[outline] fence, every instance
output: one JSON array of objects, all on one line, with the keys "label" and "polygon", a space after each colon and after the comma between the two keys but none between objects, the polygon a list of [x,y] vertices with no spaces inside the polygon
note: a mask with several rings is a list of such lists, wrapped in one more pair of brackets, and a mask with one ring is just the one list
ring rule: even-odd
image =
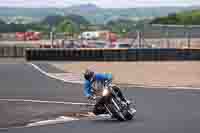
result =
[{"label": "fence", "polygon": [[[141,26],[138,28],[137,26],[133,27],[132,26],[132,31],[129,33],[127,33],[127,37],[129,40],[128,42],[132,44],[133,48],[200,48],[200,26],[196,25],[197,26],[173,25],[150,25],[146,24],[146,25]],[[54,39],[54,43],[59,42],[56,40],[63,39],[71,39],[61,33],[55,33],[53,39]],[[122,42],[124,41],[122,37]],[[74,37],[75,41],[77,38],[75,39]]]},{"label": "fence", "polygon": [[[127,37],[131,40],[130,43],[132,43],[133,47],[138,48],[166,48],[200,48],[200,26],[196,25],[197,26],[172,25],[150,25],[146,24],[142,26],[141,25],[138,29],[137,25],[134,27],[132,27],[132,31],[129,33],[127,33]],[[48,42],[49,44],[54,43],[54,44],[61,43],[60,40],[65,39],[67,40],[72,39],[72,36],[67,35],[63,33],[54,33],[52,38],[50,33],[48,34],[42,34],[41,36],[41,40],[52,40]],[[16,40],[15,33],[9,33],[5,34],[0,34],[0,39],[1,41],[10,40],[14,41]],[[77,36],[76,38],[73,39],[77,39]]]},{"label": "fence", "polygon": [[136,28],[130,33],[128,35],[129,38],[133,38],[132,45],[135,47],[143,48],[147,47],[160,48],[200,48],[200,26],[193,26],[175,25],[144,25],[144,26],[138,29]]}]

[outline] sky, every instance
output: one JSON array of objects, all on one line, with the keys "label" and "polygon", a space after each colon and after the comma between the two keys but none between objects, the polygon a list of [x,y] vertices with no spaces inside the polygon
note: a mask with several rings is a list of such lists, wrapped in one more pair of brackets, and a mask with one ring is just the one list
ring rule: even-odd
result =
[{"label": "sky", "polygon": [[200,0],[1,0],[0,2],[0,6],[20,7],[65,7],[73,5],[86,4],[95,4],[98,6],[105,8],[126,8],[142,6],[181,6],[196,5],[200,5]]}]

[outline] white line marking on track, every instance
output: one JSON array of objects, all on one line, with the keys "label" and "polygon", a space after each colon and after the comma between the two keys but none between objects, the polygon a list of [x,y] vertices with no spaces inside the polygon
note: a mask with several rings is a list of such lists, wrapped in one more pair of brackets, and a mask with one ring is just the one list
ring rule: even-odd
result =
[{"label": "white line marking on track", "polygon": [[69,79],[59,78],[59,77],[52,74],[46,72],[40,68],[36,65],[32,63],[27,63],[32,66],[37,70],[43,74],[51,78],[63,81],[64,82],[72,83],[76,83],[83,84],[83,81],[67,80]]},{"label": "white line marking on track", "polygon": [[41,126],[46,125],[55,124],[67,122],[76,120],[80,120],[77,118],[70,117],[62,116],[55,119],[49,120],[40,121],[32,123],[27,124],[26,127],[28,127]]},{"label": "white line marking on track", "polygon": [[0,99],[0,101],[15,102],[26,102],[39,103],[43,103],[54,104],[58,104],[73,105],[81,105],[90,106],[94,106],[94,104],[84,103],[80,103],[70,102],[56,101],[47,101],[35,100],[21,99]]}]

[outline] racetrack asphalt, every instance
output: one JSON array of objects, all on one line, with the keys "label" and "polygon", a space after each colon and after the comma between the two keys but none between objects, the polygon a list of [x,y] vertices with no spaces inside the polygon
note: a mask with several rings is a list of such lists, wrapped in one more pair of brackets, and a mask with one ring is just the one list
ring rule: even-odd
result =
[{"label": "racetrack asphalt", "polygon": [[[25,99],[51,101],[81,102],[85,102],[86,100],[82,94],[82,89],[81,85],[75,84],[67,84],[57,80],[49,78],[41,73],[35,69],[31,65],[25,64],[21,64],[14,63],[16,64],[0,64],[0,99]],[[0,101],[0,128],[4,127],[13,126],[20,126],[26,123],[26,122],[43,119],[65,113],[65,112],[80,111],[80,106],[70,106],[59,104],[42,104],[38,103],[16,102],[12,102]]]},{"label": "racetrack asphalt", "polygon": [[[112,132],[119,133],[124,132],[147,133],[200,133],[200,108],[199,104],[200,98],[200,91],[196,90],[167,90],[167,88],[152,89],[148,88],[128,88],[124,93],[131,98],[136,97],[137,111],[136,120],[125,122],[120,122],[108,120],[84,120],[68,122],[63,124],[49,125],[39,127],[23,128],[12,128],[4,130],[0,130],[0,132],[17,133],[36,133],[34,132],[43,133],[61,133],[70,132],[75,133],[79,132],[84,133],[93,132],[97,133],[108,132]],[[48,78],[40,73],[29,65],[19,63],[21,64],[0,64],[0,98],[20,98],[31,99],[48,100],[67,101],[82,102],[85,100],[82,94],[82,86],[77,84],[64,83],[60,81]],[[39,105],[41,104],[34,105],[26,103],[0,103],[0,118],[4,117],[4,121],[9,115],[12,119],[16,116],[14,110],[9,113],[6,112],[6,106],[8,110],[10,105],[11,109],[16,108],[20,111],[26,111],[19,116],[22,116],[28,119],[26,115],[34,110],[38,116],[42,116],[50,110],[50,114],[57,114],[69,109],[73,110],[72,108],[65,105]],[[37,113],[38,110],[43,112],[39,115]],[[16,104],[16,105],[12,108],[12,104]],[[21,110],[20,106],[24,106]],[[11,117],[11,113],[15,114]]]}]

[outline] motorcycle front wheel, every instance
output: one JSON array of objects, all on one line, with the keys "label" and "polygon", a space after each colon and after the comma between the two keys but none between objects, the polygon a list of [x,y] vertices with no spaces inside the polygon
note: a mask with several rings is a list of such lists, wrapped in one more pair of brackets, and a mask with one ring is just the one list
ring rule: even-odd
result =
[{"label": "motorcycle front wheel", "polygon": [[120,106],[115,104],[117,104],[117,103],[115,99],[113,97],[111,101],[113,101],[111,103],[113,104],[109,104],[109,108],[113,115],[113,117],[120,121],[125,121],[126,119],[123,113],[124,112],[122,112],[115,106]]}]

